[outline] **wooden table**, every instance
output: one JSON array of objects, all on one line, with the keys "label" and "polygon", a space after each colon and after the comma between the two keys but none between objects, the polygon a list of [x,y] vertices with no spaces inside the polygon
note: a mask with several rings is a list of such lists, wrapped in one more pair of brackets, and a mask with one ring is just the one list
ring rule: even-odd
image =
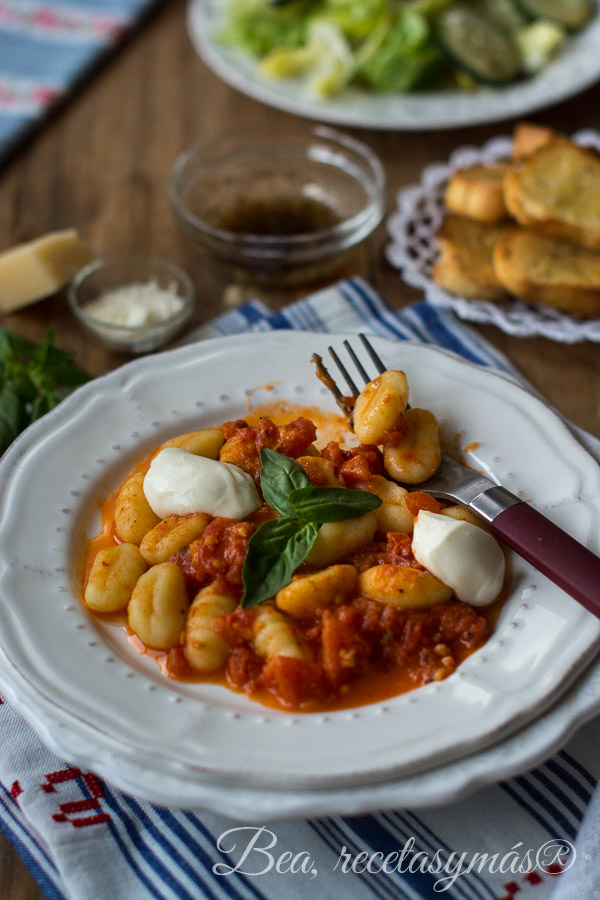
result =
[{"label": "wooden table", "polygon": [[[171,259],[188,270],[198,287],[197,321],[206,320],[222,310],[227,277],[209,264],[179,231],[171,215],[166,188],[170,168],[181,150],[198,140],[233,125],[251,125],[274,133],[285,131],[294,118],[260,104],[235,92],[216,78],[196,56],[185,33],[184,2],[163,3],[121,51],[101,69],[28,145],[19,151],[0,173],[0,249],[55,229],[75,226],[106,255],[144,251]],[[480,331],[512,360],[561,412],[600,438],[600,350],[597,344],[562,345],[540,338],[518,339],[486,326]],[[512,122],[495,126],[426,133],[355,132],[381,156],[388,175],[388,207],[392,210],[397,189],[415,181],[425,164],[445,159],[457,144],[479,144],[496,133],[509,133]],[[38,340],[54,322],[58,346],[75,351],[78,363],[96,375],[129,359],[109,352],[85,337],[69,312],[65,297],[61,295],[4,318],[2,325]],[[417,299],[416,292],[405,286],[383,257],[386,228],[382,225],[357,256],[354,267],[385,296],[392,307],[399,308]],[[600,84],[569,102],[531,118],[569,133],[584,126],[600,128]],[[32,900],[43,895],[13,849],[2,839],[0,843],[1,896],[15,900]],[[261,297],[276,306],[292,298],[289,294],[261,291]]]}]

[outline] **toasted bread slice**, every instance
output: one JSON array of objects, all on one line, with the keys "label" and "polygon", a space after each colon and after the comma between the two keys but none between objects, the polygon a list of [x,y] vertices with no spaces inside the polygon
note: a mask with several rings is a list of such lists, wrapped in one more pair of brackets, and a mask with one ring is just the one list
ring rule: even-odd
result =
[{"label": "toasted bread slice", "polygon": [[526,225],[538,232],[571,241],[591,249],[600,250],[600,156],[596,151],[578,146],[564,138],[556,138],[533,153],[524,163],[521,169],[507,171],[504,182],[504,191],[507,208],[520,224]]},{"label": "toasted bread slice", "polygon": [[436,235],[440,252],[440,257],[432,273],[435,282],[452,293],[471,299],[481,299],[495,301],[506,299],[507,294],[495,273],[493,265],[493,248],[506,229],[496,225],[489,225],[455,215],[448,215]]},{"label": "toasted bread slice", "polygon": [[600,254],[572,243],[542,235],[519,228],[506,230],[497,242],[492,255],[495,272],[499,280],[511,294],[533,303],[543,303],[573,314],[586,318],[600,317]]},{"label": "toasted bread slice", "polygon": [[519,160],[526,159],[539,149],[557,137],[557,133],[546,127],[524,122],[517,124],[514,130],[513,139],[513,147],[512,154],[514,159]]},{"label": "toasted bread slice", "polygon": [[476,165],[454,173],[448,183],[444,202],[451,212],[486,223],[496,223],[508,217],[508,211],[505,204],[503,186],[505,177],[510,165],[500,163],[496,165]]}]

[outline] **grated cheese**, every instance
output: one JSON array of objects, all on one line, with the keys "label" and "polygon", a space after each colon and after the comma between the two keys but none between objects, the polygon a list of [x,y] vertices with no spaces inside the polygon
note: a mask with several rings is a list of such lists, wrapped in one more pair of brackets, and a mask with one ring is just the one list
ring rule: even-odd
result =
[{"label": "grated cheese", "polygon": [[162,289],[154,279],[144,283],[133,283],[105,293],[85,306],[85,310],[91,317],[106,324],[129,327],[142,327],[165,321],[182,309],[185,301],[178,295],[174,284]]}]

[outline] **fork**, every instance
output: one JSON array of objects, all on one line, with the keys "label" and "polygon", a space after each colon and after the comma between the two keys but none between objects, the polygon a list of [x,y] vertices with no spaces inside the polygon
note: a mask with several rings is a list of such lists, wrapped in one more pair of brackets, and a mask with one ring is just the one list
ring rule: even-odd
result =
[{"label": "fork", "polygon": [[[458,463],[443,452],[441,464],[436,474],[417,487],[437,498],[455,501],[482,517],[495,535],[533,566],[596,616],[600,617],[600,558],[594,554],[527,503],[502,486]],[[353,404],[360,392],[346,367],[333,347],[328,347],[329,352],[351,392],[351,396],[344,395],[317,354],[312,354],[319,378],[331,392],[352,428]],[[359,338],[379,374],[385,373],[387,368],[365,335],[359,333]],[[350,342],[346,339],[343,344],[365,385],[371,380]]]}]

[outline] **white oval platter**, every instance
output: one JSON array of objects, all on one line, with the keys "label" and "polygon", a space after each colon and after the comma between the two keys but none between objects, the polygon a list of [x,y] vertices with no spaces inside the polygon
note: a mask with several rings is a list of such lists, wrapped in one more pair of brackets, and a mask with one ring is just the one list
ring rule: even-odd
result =
[{"label": "white oval platter", "polygon": [[504,120],[529,113],[557,103],[583,90],[600,78],[600,14],[596,16],[588,26],[572,37],[562,53],[536,76],[502,88],[481,88],[475,92],[463,91],[422,91],[404,94],[376,93],[351,87],[333,98],[316,98],[310,95],[303,83],[293,79],[275,80],[262,77],[255,59],[222,43],[218,38],[224,23],[225,6],[222,0],[191,0],[188,6],[188,31],[193,45],[206,64],[224,81],[241,92],[268,105],[308,118],[337,125],[386,130],[421,130],[437,128],[454,128]]},{"label": "white oval platter", "polygon": [[[134,462],[170,436],[245,415],[250,394],[256,403],[283,400],[306,406],[333,408],[310,363],[310,354],[342,341],[342,336],[277,332],[221,338],[139,360],[84,386],[14,442],[0,464],[0,674],[10,699],[44,738],[74,750],[80,761],[125,789],[147,797],[159,771],[165,783],[180,786],[162,801],[178,803],[212,783],[233,792],[254,789],[312,791],[382,783],[465,755],[500,740],[551,705],[568,688],[590,658],[600,635],[600,623],[520,559],[513,556],[509,595],[492,638],[450,678],[382,703],[327,715],[291,715],[264,708],[221,687],[164,680],[155,664],[133,651],[122,630],[91,617],[81,605],[77,571],[85,536],[98,528],[97,502],[118,484]],[[469,462],[529,499],[550,518],[598,553],[600,530],[600,469],[551,409],[512,382],[429,346],[374,340],[387,365],[407,371],[413,405],[429,407],[438,416],[449,439],[460,433],[462,446],[478,444]]]}]

